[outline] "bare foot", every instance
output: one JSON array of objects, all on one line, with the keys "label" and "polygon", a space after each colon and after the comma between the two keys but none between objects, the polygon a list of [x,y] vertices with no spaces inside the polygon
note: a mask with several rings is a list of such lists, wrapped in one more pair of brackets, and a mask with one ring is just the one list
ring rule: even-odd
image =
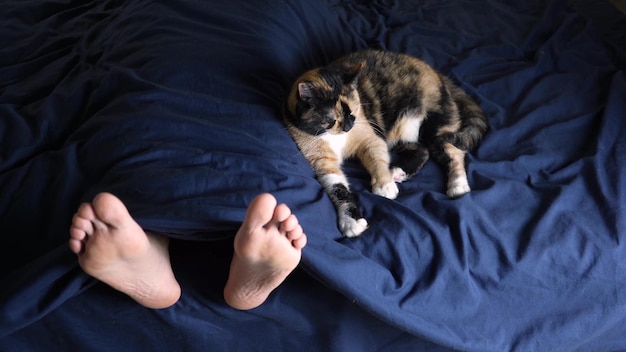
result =
[{"label": "bare foot", "polygon": [[229,305],[234,308],[244,310],[255,308],[262,304],[273,290],[280,285],[297,266],[301,258],[301,250],[306,244],[307,239],[295,215],[291,214],[291,210],[284,204],[277,205],[276,199],[271,194],[261,194],[254,199],[248,208],[245,218],[234,240],[234,254],[231,264],[229,277],[224,290],[224,298]]},{"label": "bare foot", "polygon": [[169,307],[178,301],[181,294],[181,288],[174,276],[171,266],[168,249],[169,239],[166,237],[144,232],[142,228],[135,222],[120,199],[109,193],[101,193],[94,198],[92,202],[82,204],[74,216],[70,230],[69,248],[78,256],[79,265],[86,273],[107,284],[113,288],[126,294],[145,307],[157,309]]}]

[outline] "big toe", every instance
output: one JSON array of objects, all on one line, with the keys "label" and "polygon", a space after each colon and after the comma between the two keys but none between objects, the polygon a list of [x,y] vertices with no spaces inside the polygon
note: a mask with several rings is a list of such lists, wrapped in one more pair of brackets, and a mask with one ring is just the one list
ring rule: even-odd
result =
[{"label": "big toe", "polygon": [[104,192],[97,195],[92,202],[93,209],[97,217],[102,221],[109,225],[115,226],[118,225],[122,225],[131,219],[129,212],[121,200],[112,194]]},{"label": "big toe", "polygon": [[263,193],[254,198],[248,207],[245,218],[244,223],[251,228],[255,228],[263,226],[269,223],[272,219],[277,202],[275,198],[271,194],[267,193]]}]

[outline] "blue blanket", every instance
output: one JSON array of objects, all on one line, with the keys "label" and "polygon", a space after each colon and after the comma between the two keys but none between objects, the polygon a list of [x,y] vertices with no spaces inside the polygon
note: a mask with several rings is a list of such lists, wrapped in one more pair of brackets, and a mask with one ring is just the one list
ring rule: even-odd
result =
[{"label": "blue blanket", "polygon": [[[421,350],[446,351],[614,351],[626,349],[626,94],[624,16],[609,5],[577,0],[575,8],[559,0],[504,2],[294,0],[128,1],[40,1],[5,1],[0,23],[0,351],[55,350],[245,350],[380,351]],[[447,199],[443,169],[430,161],[415,178],[400,185],[400,196],[394,201],[371,194],[368,174],[356,160],[343,165],[371,227],[355,240],[341,237],[334,208],[281,122],[281,108],[290,85],[301,72],[365,47],[415,54],[449,76],[478,101],[489,118],[490,130],[477,149],[468,155],[468,175],[472,192],[458,199]],[[184,291],[181,301],[168,310],[150,311],[82,273],[66,244],[71,217],[78,205],[104,190],[118,195],[143,227],[172,237],[172,262]],[[243,313],[226,307],[221,295],[232,251],[230,242],[252,198],[260,192],[270,192],[294,210],[309,238],[300,268],[258,309]]]}]

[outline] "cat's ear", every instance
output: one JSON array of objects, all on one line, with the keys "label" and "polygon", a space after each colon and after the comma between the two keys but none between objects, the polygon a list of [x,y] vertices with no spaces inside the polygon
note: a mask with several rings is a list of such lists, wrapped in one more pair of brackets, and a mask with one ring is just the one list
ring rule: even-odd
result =
[{"label": "cat's ear", "polygon": [[361,62],[353,65],[347,66],[344,74],[342,78],[345,84],[353,85],[351,86],[356,87],[362,69],[364,65],[365,64]]},{"label": "cat's ear", "polygon": [[309,82],[300,82],[298,85],[298,92],[301,99],[305,101],[308,101],[312,99],[314,95],[313,89],[313,85]]}]

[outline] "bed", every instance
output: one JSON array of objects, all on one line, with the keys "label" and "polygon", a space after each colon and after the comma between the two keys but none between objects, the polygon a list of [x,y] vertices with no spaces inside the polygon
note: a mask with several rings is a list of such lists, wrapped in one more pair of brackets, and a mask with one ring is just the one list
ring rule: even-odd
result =
[{"label": "bed", "polygon": [[[586,0],[472,1],[255,0],[3,1],[0,29],[0,351],[626,351],[626,19],[610,2]],[[490,131],[466,159],[472,192],[457,199],[447,199],[442,168],[430,161],[413,179],[400,185],[400,196],[394,201],[370,193],[368,174],[356,160],[343,165],[371,227],[359,238],[344,238],[338,230],[334,208],[283,125],[280,112],[292,81],[307,69],[322,65],[347,53],[367,47],[414,54],[450,77],[477,100],[488,116]],[[184,291],[181,300],[169,309],[149,310],[83,273],[66,245],[71,218],[78,205],[104,190],[119,196],[143,228],[172,237],[172,265]],[[260,192],[270,192],[296,213],[309,239],[301,264],[261,307],[246,312],[229,308],[221,297],[232,252],[232,239],[250,201]]]}]

